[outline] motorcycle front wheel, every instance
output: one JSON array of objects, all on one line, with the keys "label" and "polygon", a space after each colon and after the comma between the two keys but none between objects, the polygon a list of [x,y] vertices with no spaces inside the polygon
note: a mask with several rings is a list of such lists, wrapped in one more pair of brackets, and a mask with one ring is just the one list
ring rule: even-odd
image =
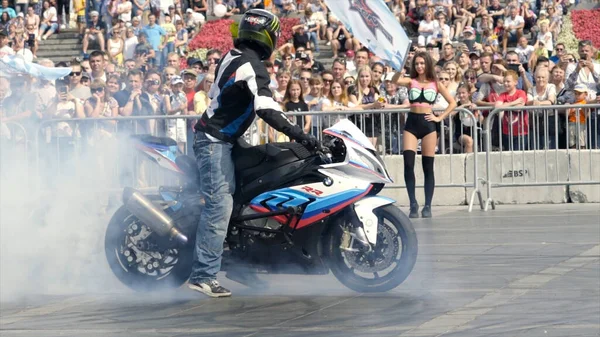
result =
[{"label": "motorcycle front wheel", "polygon": [[128,287],[136,291],[149,291],[179,287],[188,279],[191,269],[193,254],[193,244],[182,248],[169,248],[161,247],[153,238],[153,232],[136,217],[129,212],[123,205],[112,217],[107,228],[105,239],[105,252],[108,263],[115,276]]},{"label": "motorcycle front wheel", "polygon": [[326,249],[327,258],[330,269],[336,278],[347,287],[358,292],[385,292],[395,288],[405,280],[412,270],[416,261],[418,250],[418,243],[415,231],[409,218],[396,207],[392,205],[387,205],[373,210],[378,219],[377,243],[372,250],[365,252],[360,249],[360,243],[354,243],[349,246],[342,242],[349,229],[343,226],[347,225],[337,225],[330,231]]}]

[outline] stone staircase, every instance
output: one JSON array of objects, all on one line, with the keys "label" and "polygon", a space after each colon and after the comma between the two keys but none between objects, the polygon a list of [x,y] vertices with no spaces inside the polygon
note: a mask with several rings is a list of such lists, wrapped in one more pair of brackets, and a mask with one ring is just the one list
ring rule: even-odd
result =
[{"label": "stone staircase", "polygon": [[70,61],[75,57],[81,57],[82,45],[79,41],[79,36],[76,29],[63,29],[60,33],[54,34],[48,39],[39,41],[39,48],[37,54],[37,58],[40,59],[46,58],[50,59],[56,63],[63,61]]}]

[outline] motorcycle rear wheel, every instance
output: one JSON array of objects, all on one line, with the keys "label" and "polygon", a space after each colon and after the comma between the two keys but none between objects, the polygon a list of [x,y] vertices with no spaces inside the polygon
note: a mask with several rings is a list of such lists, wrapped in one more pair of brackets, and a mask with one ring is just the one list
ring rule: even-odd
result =
[{"label": "motorcycle rear wheel", "polygon": [[[131,230],[138,230],[151,231],[143,224],[122,205],[113,216],[108,225],[105,238],[105,254],[110,268],[119,281],[131,289],[137,291],[153,291],[179,287],[189,278],[193,256],[193,244],[179,249],[158,250],[147,255],[148,251],[142,253],[131,248]],[[135,262],[143,259],[141,255],[148,256],[153,255],[155,265],[159,266],[153,269],[152,263],[147,263],[143,266]],[[161,269],[167,262],[168,268]],[[127,261],[131,257],[133,261]]]},{"label": "motorcycle rear wheel", "polygon": [[[377,243],[373,250],[379,258],[369,263],[364,253],[344,251],[341,247],[344,230],[342,226],[336,226],[329,233],[326,252],[330,269],[334,275],[342,284],[355,291],[364,293],[385,292],[395,288],[399,285],[408,277],[416,262],[418,250],[418,243],[415,231],[410,220],[403,212],[393,205],[387,205],[374,210],[378,218],[378,230]],[[383,277],[379,273],[389,270]]]}]

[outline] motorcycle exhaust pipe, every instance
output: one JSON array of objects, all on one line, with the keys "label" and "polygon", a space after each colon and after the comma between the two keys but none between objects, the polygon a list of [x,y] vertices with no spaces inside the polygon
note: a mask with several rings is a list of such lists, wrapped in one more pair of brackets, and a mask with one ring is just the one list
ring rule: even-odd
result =
[{"label": "motorcycle exhaust pipe", "polygon": [[130,187],[126,187],[123,192],[123,203],[128,210],[141,221],[160,236],[168,236],[171,238],[184,245],[188,243],[188,238],[175,228],[173,219],[140,192]]}]

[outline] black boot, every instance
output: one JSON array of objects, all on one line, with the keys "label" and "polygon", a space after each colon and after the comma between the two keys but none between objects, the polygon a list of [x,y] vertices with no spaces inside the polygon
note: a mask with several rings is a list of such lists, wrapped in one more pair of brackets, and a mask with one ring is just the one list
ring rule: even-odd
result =
[{"label": "black boot", "polygon": [[411,203],[410,205],[410,209],[409,218],[419,218],[418,210],[419,206],[418,203]]},{"label": "black boot", "polygon": [[423,209],[421,214],[423,218],[431,218],[432,216],[431,210],[431,206],[429,205],[425,205]]}]

